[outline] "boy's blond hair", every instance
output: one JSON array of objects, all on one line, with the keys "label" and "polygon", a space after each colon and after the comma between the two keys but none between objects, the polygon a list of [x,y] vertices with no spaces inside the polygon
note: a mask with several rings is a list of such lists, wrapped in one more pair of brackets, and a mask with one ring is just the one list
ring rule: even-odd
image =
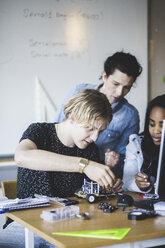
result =
[{"label": "boy's blond hair", "polygon": [[107,122],[107,124],[111,121],[112,117],[112,111],[111,106],[106,96],[102,93],[97,90],[91,89],[85,89],[70,98],[66,103],[64,107],[64,113],[66,117],[67,118],[71,117],[70,118],[77,121],[79,123],[89,124],[90,123],[97,120],[103,120]]}]

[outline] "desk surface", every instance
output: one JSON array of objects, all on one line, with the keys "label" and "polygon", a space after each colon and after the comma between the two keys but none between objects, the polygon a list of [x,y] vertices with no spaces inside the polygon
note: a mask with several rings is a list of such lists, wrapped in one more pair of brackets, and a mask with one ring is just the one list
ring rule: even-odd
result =
[{"label": "desk surface", "polygon": [[[40,215],[44,209],[50,209],[55,207],[59,207],[59,205],[52,205],[49,207],[24,210],[4,214],[6,215],[38,235],[51,243],[56,246],[62,248],[87,247],[85,248],[91,247],[104,246],[116,244],[125,243],[158,238],[165,237],[165,217],[156,217],[138,221],[134,221],[128,220],[127,213],[122,212],[121,208],[112,213],[104,213],[100,210],[96,209],[99,203],[92,204],[88,204],[85,199],[79,199],[80,214],[81,213],[86,211],[90,213],[91,219],[89,220],[83,220],[76,218],[70,220],[66,220],[54,223],[47,222],[40,218]],[[111,229],[115,228],[131,228],[127,235],[121,240],[111,240],[91,238],[72,237],[62,236],[57,236],[52,234],[52,232],[62,232],[75,231],[90,230]],[[117,196],[113,197],[108,201],[116,206]]]}]

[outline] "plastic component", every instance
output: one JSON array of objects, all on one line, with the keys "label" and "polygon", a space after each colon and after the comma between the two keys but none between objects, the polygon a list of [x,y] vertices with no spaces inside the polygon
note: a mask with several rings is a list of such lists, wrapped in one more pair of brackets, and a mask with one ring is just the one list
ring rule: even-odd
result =
[{"label": "plastic component", "polygon": [[46,221],[51,222],[55,222],[63,220],[71,219],[77,217],[75,216],[79,215],[79,212],[80,210],[78,206],[74,206],[70,205],[72,206],[60,207],[62,208],[56,208],[49,210],[43,210],[41,215],[39,216]]}]

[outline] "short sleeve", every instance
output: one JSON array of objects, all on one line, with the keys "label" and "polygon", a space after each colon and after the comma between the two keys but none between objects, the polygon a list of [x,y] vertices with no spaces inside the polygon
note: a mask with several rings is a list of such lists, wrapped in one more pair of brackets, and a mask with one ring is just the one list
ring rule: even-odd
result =
[{"label": "short sleeve", "polygon": [[20,140],[20,142],[25,139],[29,139],[35,143],[38,149],[42,147],[45,139],[43,138],[48,134],[47,130],[46,125],[43,124],[45,123],[34,123],[30,125],[24,132]]}]

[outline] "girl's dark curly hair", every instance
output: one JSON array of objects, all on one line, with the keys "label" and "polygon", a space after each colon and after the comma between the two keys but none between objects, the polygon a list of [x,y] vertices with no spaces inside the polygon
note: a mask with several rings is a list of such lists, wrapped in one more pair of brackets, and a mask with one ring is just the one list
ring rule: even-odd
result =
[{"label": "girl's dark curly hair", "polygon": [[142,147],[143,157],[144,160],[143,161],[142,169],[146,169],[151,162],[152,164],[152,174],[156,175],[158,160],[159,153],[159,149],[160,147],[155,145],[150,135],[149,130],[149,120],[150,114],[153,108],[156,107],[160,107],[165,109],[165,94],[161,95],[156,97],[148,103],[147,110],[146,109],[145,123],[143,135],[144,135],[141,146]]}]

